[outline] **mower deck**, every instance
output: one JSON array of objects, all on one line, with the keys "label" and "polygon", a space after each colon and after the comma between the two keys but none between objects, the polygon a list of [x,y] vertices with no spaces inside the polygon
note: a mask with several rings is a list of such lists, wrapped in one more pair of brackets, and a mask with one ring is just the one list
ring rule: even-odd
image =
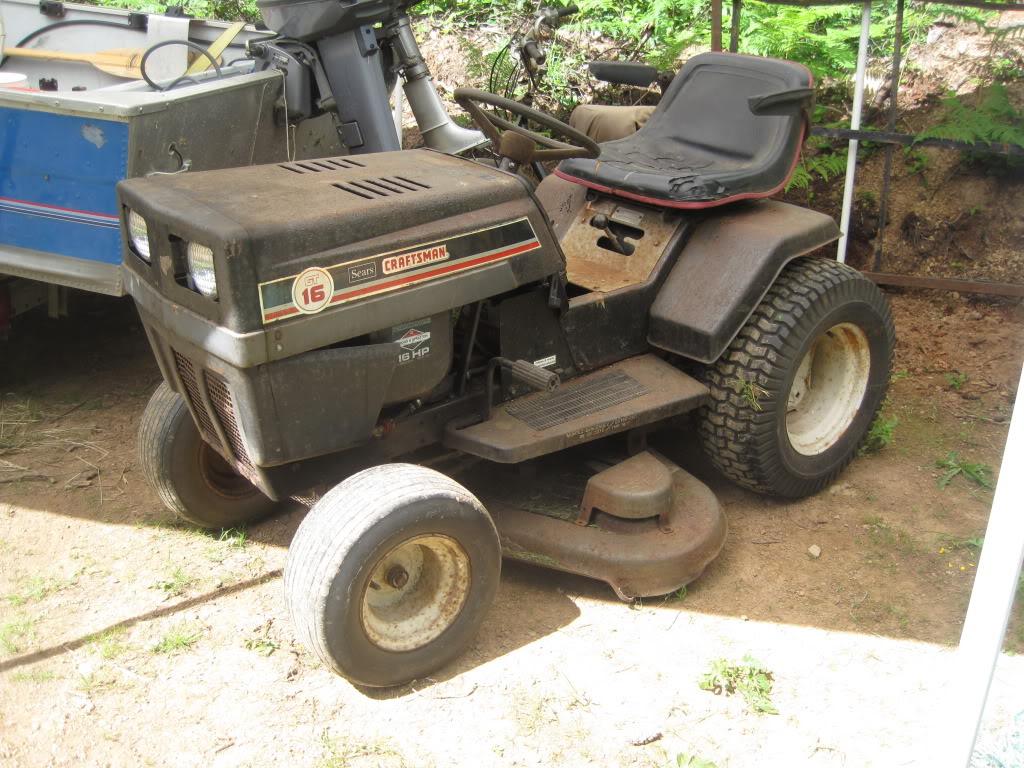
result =
[{"label": "mower deck", "polygon": [[603,436],[641,427],[690,410],[701,404],[709,391],[702,384],[651,354],[632,358],[570,380],[553,392],[534,393],[505,403],[492,409],[488,420],[460,429],[456,424],[447,429],[444,440],[445,446],[500,463],[517,463],[596,439]]},{"label": "mower deck", "polygon": [[[700,481],[664,457],[653,452],[643,452],[616,465],[577,456],[556,455],[544,458],[543,466],[511,467],[476,465],[472,477],[463,479],[492,514],[499,531],[504,556],[608,582],[622,600],[670,593],[696,579],[723,548],[727,531],[726,519],[714,494]],[[649,494],[652,465],[657,465],[667,482],[653,484],[661,488],[661,499],[648,499],[652,516],[636,519],[638,492]],[[595,474],[586,470],[587,466],[601,470]],[[615,509],[618,516],[598,507]]]}]

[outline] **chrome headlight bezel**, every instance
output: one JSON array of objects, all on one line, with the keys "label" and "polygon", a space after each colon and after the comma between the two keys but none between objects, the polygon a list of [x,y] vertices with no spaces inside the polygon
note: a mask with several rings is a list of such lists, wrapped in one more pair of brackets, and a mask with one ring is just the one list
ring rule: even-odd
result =
[{"label": "chrome headlight bezel", "polygon": [[148,264],[152,264],[152,254],[147,222],[142,215],[131,209],[126,209],[125,223],[129,244],[133,253]]},{"label": "chrome headlight bezel", "polygon": [[218,297],[218,292],[214,254],[212,249],[199,243],[187,240],[185,244],[186,261],[190,283],[194,289],[202,295],[215,301]]}]

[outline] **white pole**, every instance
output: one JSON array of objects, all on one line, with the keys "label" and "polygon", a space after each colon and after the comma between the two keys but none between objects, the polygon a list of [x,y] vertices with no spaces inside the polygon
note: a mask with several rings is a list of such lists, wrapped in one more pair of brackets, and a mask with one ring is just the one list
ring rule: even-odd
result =
[{"label": "white pole", "polygon": [[968,766],[980,726],[995,667],[1003,642],[1024,557],[1024,418],[1024,390],[1023,368],[1014,408],[981,554],[955,662],[958,679],[949,699],[953,704],[947,726],[952,745],[950,766]]},{"label": "white pole", "polygon": [[[868,45],[871,20],[871,2],[865,2],[862,10],[860,35],[855,80],[855,88],[851,119],[851,130],[859,130],[861,126],[861,118]],[[858,140],[850,140],[840,224],[841,236],[838,243],[837,260],[842,263],[846,261],[847,237],[851,210],[856,168]]]}]

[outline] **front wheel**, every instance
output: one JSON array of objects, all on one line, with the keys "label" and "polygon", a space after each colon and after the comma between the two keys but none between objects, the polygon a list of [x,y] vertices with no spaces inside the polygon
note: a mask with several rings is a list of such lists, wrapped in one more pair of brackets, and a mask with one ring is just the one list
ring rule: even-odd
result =
[{"label": "front wheel", "polygon": [[143,472],[165,506],[181,518],[204,528],[223,528],[235,526],[270,514],[277,505],[247,479],[237,473],[225,459],[203,440],[182,397],[171,390],[166,383],[161,383],[152,396],[142,416],[139,433],[139,453]]},{"label": "front wheel", "polygon": [[501,553],[497,530],[487,511],[471,493],[452,480],[432,470],[406,463],[372,467],[345,480],[316,503],[298,529],[289,550],[285,576],[285,591],[291,617],[300,640],[336,673],[360,685],[386,687],[423,677],[454,659],[472,640],[494,598],[500,574]]},{"label": "front wheel", "polygon": [[787,497],[807,496],[827,487],[851,460],[880,409],[888,384],[895,337],[892,315],[885,297],[877,287],[853,269],[832,260],[805,257],[788,264],[720,359],[706,369],[704,378],[712,399],[698,414],[704,450],[718,469],[738,484],[760,493]]}]

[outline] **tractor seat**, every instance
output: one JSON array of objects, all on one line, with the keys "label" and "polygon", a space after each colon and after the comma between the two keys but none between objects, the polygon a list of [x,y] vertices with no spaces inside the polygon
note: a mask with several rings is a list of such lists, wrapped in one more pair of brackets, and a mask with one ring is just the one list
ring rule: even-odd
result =
[{"label": "tractor seat", "polygon": [[767,197],[783,189],[796,165],[808,121],[807,114],[813,95],[813,78],[807,68],[795,62],[728,53],[705,53],[692,57],[675,77],[648,122],[631,136],[602,144],[599,159],[564,159],[554,172],[562,178],[607,193],[663,207],[691,209],[717,206],[741,199]]}]

